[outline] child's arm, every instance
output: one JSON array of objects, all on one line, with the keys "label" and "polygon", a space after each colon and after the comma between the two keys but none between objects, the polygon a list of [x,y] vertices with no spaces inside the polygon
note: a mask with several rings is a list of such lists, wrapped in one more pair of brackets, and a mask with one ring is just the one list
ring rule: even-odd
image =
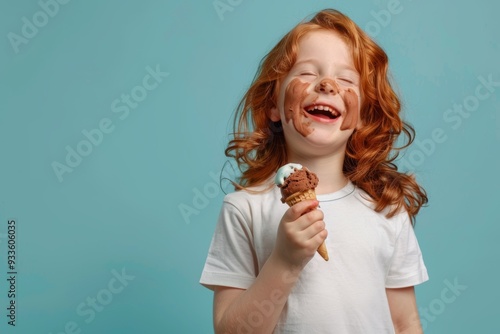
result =
[{"label": "child's arm", "polygon": [[300,272],[293,273],[279,260],[271,256],[263,267],[259,275],[251,287],[246,290],[224,287],[216,287],[214,295],[214,326],[216,334],[239,333],[272,333],[276,325],[284,305],[290,292],[294,285],[296,278]]},{"label": "child's arm", "polygon": [[421,326],[417,307],[415,294],[413,285],[412,287],[398,288],[387,288],[386,292],[389,304],[392,319],[396,334],[422,334],[423,332]]},{"label": "child's arm", "polygon": [[215,333],[221,334],[232,333],[272,333],[276,325],[288,297],[300,273],[309,260],[315,255],[317,249],[327,236],[323,219],[323,213],[319,210],[308,211],[316,207],[319,203],[313,199],[299,203],[288,209],[284,215],[279,225],[275,247],[271,255],[265,263],[255,281],[247,290],[225,287],[216,287],[214,295],[214,323]]}]

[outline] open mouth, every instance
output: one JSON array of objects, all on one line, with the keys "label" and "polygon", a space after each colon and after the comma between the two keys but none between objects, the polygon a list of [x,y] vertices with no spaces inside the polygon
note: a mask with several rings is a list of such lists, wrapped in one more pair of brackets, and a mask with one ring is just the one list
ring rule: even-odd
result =
[{"label": "open mouth", "polygon": [[312,105],[310,106],[305,108],[305,111],[309,114],[316,117],[317,118],[327,120],[334,120],[341,116],[340,112],[329,106],[323,105]]}]

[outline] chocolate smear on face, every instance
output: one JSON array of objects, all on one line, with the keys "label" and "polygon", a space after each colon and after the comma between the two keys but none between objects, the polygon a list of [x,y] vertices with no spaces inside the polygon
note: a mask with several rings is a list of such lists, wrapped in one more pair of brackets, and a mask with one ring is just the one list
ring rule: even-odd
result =
[{"label": "chocolate smear on face", "polygon": [[358,122],[358,97],[356,93],[349,87],[345,92],[343,96],[344,103],[346,110],[340,129],[342,130],[353,129],[355,128]]},{"label": "chocolate smear on face", "polygon": [[306,91],[310,84],[301,82],[297,77],[288,84],[288,85],[285,91],[284,111],[287,124],[292,119],[295,130],[305,137],[314,131],[310,126],[311,122],[308,118],[307,114],[303,108],[306,98],[312,98]]}]

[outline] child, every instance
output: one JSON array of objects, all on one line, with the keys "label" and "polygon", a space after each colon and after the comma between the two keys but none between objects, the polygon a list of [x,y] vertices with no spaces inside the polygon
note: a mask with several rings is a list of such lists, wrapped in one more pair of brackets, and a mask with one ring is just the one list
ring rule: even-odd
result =
[{"label": "child", "polygon": [[[237,192],[226,195],[200,282],[214,291],[214,325],[216,333],[406,333],[422,333],[413,286],[429,279],[412,226],[420,207],[427,202],[426,193],[411,176],[398,172],[393,162],[397,155],[392,153],[394,143],[401,131],[408,136],[408,145],[413,141],[414,130],[399,118],[400,104],[387,78],[388,62],[386,54],[349,18],[335,10],[322,10],[308,22],[299,23],[265,56],[255,79],[242,101],[235,122],[235,133],[225,153],[235,158],[242,172]],[[318,175],[317,199],[300,202],[289,208],[280,201],[280,192],[272,181],[280,165],[290,162],[299,163]],[[316,248],[325,240],[330,259],[328,263],[316,253]]]}]

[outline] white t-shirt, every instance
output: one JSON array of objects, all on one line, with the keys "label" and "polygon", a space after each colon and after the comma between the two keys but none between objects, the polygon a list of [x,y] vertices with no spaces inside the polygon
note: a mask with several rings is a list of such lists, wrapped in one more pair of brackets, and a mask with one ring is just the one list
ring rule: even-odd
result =
[{"label": "white t-shirt", "polygon": [[[375,212],[367,194],[349,182],[344,188],[335,193],[317,195],[329,235],[325,242],[331,259],[327,262],[318,254],[306,265],[288,298],[274,333],[333,333],[337,334],[384,333],[394,333],[385,289],[413,286],[429,280],[417,240],[407,213],[403,212],[389,219],[382,213]],[[288,205],[281,203],[279,189],[275,187],[266,193],[252,194],[245,191],[238,191],[225,196],[219,219],[200,281],[205,286],[212,289],[214,285],[248,289],[273,250],[278,225]],[[259,321],[258,316],[245,322]]]}]

